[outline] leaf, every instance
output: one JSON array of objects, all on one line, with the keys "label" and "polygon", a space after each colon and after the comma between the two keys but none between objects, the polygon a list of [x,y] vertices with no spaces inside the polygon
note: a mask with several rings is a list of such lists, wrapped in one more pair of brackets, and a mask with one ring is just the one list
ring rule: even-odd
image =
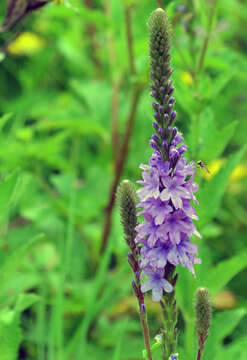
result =
[{"label": "leaf", "polygon": [[217,266],[211,269],[208,273],[208,275],[203,283],[209,289],[211,294],[213,295],[222,289],[230,280],[247,266],[247,253],[242,253],[231,258],[220,262]]},{"label": "leaf", "polygon": [[210,334],[205,346],[204,359],[215,359],[217,352],[220,352],[220,345],[223,340],[226,336],[230,335],[239,322],[243,317],[246,314],[247,310],[242,308],[221,312],[215,315],[212,320],[212,324],[210,328]]},{"label": "leaf", "polygon": [[207,128],[206,131],[210,134],[204,141],[203,146],[200,152],[199,153],[199,157],[208,162],[220,156],[224,150],[229,141],[233,135],[235,130],[236,126],[239,123],[236,121],[233,122],[227,125],[221,130],[214,133],[210,133]]},{"label": "leaf", "polygon": [[199,119],[199,152],[197,155],[198,159],[201,159],[207,162],[211,161],[211,160],[215,159],[221,155],[233,134],[235,129],[238,122],[236,121],[226,125],[223,129],[217,130],[216,123],[212,109],[208,106],[202,113]]},{"label": "leaf", "polygon": [[25,310],[31,306],[39,300],[39,296],[38,296],[34,294],[20,294],[18,297],[15,307],[15,311],[16,311],[19,313],[23,312]]},{"label": "leaf", "polygon": [[214,85],[212,89],[212,95],[211,93],[212,98],[213,98],[219,94],[226,86],[231,80],[235,74],[236,72],[236,70],[232,69],[232,67],[229,68],[231,69],[227,72],[229,73],[223,72],[223,74],[217,77],[214,81]]},{"label": "leaf", "polygon": [[34,245],[44,238],[44,234],[40,234],[28,240],[19,246],[19,247],[15,248],[11,254],[7,255],[3,262],[0,266],[1,270],[0,275],[0,289],[3,289],[11,275],[15,271],[17,266],[23,261],[23,258],[26,254],[29,249]]},{"label": "leaf", "polygon": [[229,345],[222,347],[221,352],[220,350],[216,360],[230,360],[234,359],[241,360],[245,360],[247,357],[247,336],[243,337],[234,341],[234,342]]},{"label": "leaf", "polygon": [[0,185],[0,219],[8,209],[12,199],[15,192],[16,185],[19,177],[19,173],[20,172],[16,171],[4,180]]},{"label": "leaf", "polygon": [[198,223],[200,227],[206,225],[216,214],[220,206],[222,198],[226,188],[230,175],[234,169],[241,160],[246,150],[246,146],[243,146],[241,150],[234,154],[230,156],[226,163],[221,169],[212,179],[212,180],[205,184],[199,193],[198,199],[200,204],[198,211],[199,220]]},{"label": "leaf", "polygon": [[176,287],[176,297],[178,305],[178,306],[182,312],[183,315],[186,320],[193,318],[193,299],[195,291],[198,286],[198,280],[194,278],[192,274],[188,271],[188,269],[181,266],[179,266],[178,268],[177,266],[178,277],[178,281]]},{"label": "leaf", "polygon": [[20,320],[20,316],[23,311],[28,308],[37,301],[38,301],[39,297],[35,295],[31,294],[21,294],[18,298],[15,306],[13,310],[7,309],[3,309],[0,313],[0,342],[1,356],[1,360],[13,360],[17,359],[19,345],[21,341],[21,329],[19,324]]},{"label": "leaf", "polygon": [[1,117],[0,118],[0,131],[1,131],[7,121],[12,117],[12,113],[7,113],[9,114],[6,114]]}]

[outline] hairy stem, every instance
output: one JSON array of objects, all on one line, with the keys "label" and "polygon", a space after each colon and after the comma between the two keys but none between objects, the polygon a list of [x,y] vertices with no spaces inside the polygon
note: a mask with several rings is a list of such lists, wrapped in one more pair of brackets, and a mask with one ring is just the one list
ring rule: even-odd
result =
[{"label": "hairy stem", "polygon": [[[107,31],[107,40],[109,56],[109,60],[111,64],[111,68],[113,69],[112,84],[112,104],[111,109],[112,131],[112,143],[113,157],[115,168],[117,163],[117,157],[119,153],[119,101],[120,85],[120,81],[119,77],[117,73],[116,56],[116,49],[115,44],[114,37],[111,31]],[[111,21],[112,16],[111,5],[110,0],[106,0],[105,5],[105,13],[107,18]]]},{"label": "hairy stem", "polygon": [[147,317],[146,312],[143,308],[143,304],[141,304],[139,303],[140,316],[140,320],[141,320],[143,334],[145,346],[147,353],[148,360],[152,360],[151,347],[150,348],[149,331],[147,321]]},{"label": "hairy stem", "polygon": [[[122,174],[125,162],[127,157],[128,151],[129,142],[131,137],[137,109],[140,97],[142,90],[142,86],[139,84],[135,84],[132,94],[130,110],[127,119],[123,138],[120,146],[118,151],[119,155],[116,159],[115,173],[110,192],[108,201],[105,212],[105,218],[102,235],[101,246],[100,253],[104,252],[105,247],[106,247],[109,235],[110,235],[112,218],[112,212],[114,207],[117,188]],[[134,54],[133,45],[133,39],[131,21],[131,6],[125,8],[126,30],[126,36],[129,58],[131,76],[136,74]]]},{"label": "hairy stem", "polygon": [[[97,40],[97,31],[96,26],[92,23],[88,22],[86,25],[86,29],[88,34],[88,38],[90,49],[90,56],[95,68],[98,75],[98,77],[100,77],[102,70],[102,66],[99,58],[98,55],[99,44]],[[94,8],[93,0],[84,0],[85,5],[89,10],[93,10]]]},{"label": "hairy stem", "polygon": [[197,356],[197,360],[200,360],[201,358],[201,352],[199,348]]},{"label": "hairy stem", "polygon": [[134,54],[133,40],[132,29],[132,23],[131,18],[132,14],[131,13],[132,7],[130,6],[126,6],[124,10],[125,16],[126,31],[126,35],[128,51],[129,63],[130,71],[131,75],[135,75],[136,73],[135,61]]},{"label": "hairy stem", "polygon": [[111,229],[112,213],[114,206],[115,202],[116,192],[123,170],[124,165],[127,157],[128,151],[128,147],[132,132],[136,113],[141,93],[142,89],[141,85],[136,85],[133,90],[130,109],[127,120],[126,125],[124,136],[119,153],[120,154],[117,162],[115,175],[112,184],[110,191],[109,197],[105,212],[105,220],[103,230],[101,245],[101,254],[105,250],[110,233]]},{"label": "hairy stem", "polygon": [[157,0],[157,4],[160,8],[164,8],[163,1],[161,0]]}]

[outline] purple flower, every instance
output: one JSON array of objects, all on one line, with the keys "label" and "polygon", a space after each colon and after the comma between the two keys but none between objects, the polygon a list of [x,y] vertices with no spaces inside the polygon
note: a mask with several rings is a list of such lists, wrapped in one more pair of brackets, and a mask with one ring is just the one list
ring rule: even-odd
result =
[{"label": "purple flower", "polygon": [[143,186],[143,187],[137,191],[139,198],[143,201],[151,197],[157,198],[160,194],[159,189],[159,175],[157,169],[153,168],[151,171],[151,173],[145,172],[142,173],[143,179],[143,181],[139,181],[137,182]]},{"label": "purple flower", "polygon": [[154,247],[143,246],[141,250],[141,264],[142,268],[148,267],[155,268],[162,268],[164,269],[167,263],[167,259],[169,252],[172,247],[165,243],[161,243]]},{"label": "purple flower", "polygon": [[198,250],[196,245],[190,242],[188,238],[184,234],[182,241],[178,244],[174,245],[169,251],[167,258],[168,261],[176,267],[179,263],[183,266],[188,268],[192,273],[195,277],[194,267],[192,266],[195,264],[200,264],[201,260],[195,257],[194,255],[198,253]]},{"label": "purple flower", "polygon": [[170,206],[168,201],[162,201],[159,199],[156,199],[152,198],[144,202],[137,205],[139,207],[143,207],[143,210],[138,215],[142,214],[146,215],[151,214],[151,215],[154,220],[155,225],[159,225],[163,223],[166,216],[168,214],[172,211],[172,207]]},{"label": "purple flower", "polygon": [[164,223],[156,230],[156,234],[158,235],[163,234],[169,234],[169,238],[172,244],[179,244],[181,239],[181,234],[184,233],[188,235],[188,236],[192,236],[193,233],[197,233],[194,225],[190,218],[187,217],[185,213],[181,210],[177,210],[167,215],[167,216]]},{"label": "purple flower", "polygon": [[190,195],[187,189],[183,186],[185,183],[184,178],[175,176],[173,177],[168,176],[164,178],[162,178],[162,184],[163,184],[165,188],[164,189],[160,194],[160,199],[164,201],[171,200],[176,210],[182,207],[182,198],[190,198]]},{"label": "purple flower", "polygon": [[[147,243],[150,247],[155,245],[158,240],[163,240],[163,241],[167,240],[167,235],[166,233],[160,234],[160,226],[155,224],[153,220],[151,221],[146,221],[136,227],[136,228],[138,235],[136,239],[137,241],[144,242],[141,240],[145,239]],[[146,213],[145,217],[148,218],[148,216]],[[149,220],[152,218],[151,216]]]},{"label": "purple flower", "polygon": [[[171,286],[165,277],[166,275],[166,268],[169,264],[175,267],[180,264],[188,268],[191,273],[195,276],[194,265],[200,263],[200,259],[196,258],[197,250],[197,246],[189,241],[192,234],[201,237],[192,220],[197,220],[198,217],[195,210],[191,204],[191,200],[196,201],[195,193],[198,187],[194,180],[195,167],[193,162],[187,163],[187,159],[183,157],[183,151],[176,160],[173,156],[164,161],[161,151],[155,150],[152,155],[149,161],[149,165],[141,165],[143,180],[138,182],[143,187],[137,191],[140,203],[136,206],[140,208],[139,217],[142,213],[144,217],[144,221],[136,227],[137,234],[136,242],[142,245],[139,262],[144,276],[150,277],[142,285],[141,290],[145,292],[152,289],[153,296],[153,300],[159,301],[164,291],[170,290]],[[177,144],[183,138],[179,132],[175,137],[180,137],[176,140]],[[167,143],[166,147],[172,146]],[[178,146],[173,144],[173,147]],[[182,148],[186,151],[185,147]]]},{"label": "purple flower", "polygon": [[146,269],[143,274],[144,276],[148,276],[148,279],[141,285],[141,289],[143,293],[148,292],[146,291],[152,290],[152,297],[153,301],[160,301],[162,297],[163,293],[163,291],[170,293],[173,289],[172,285],[166,280],[164,278],[164,270],[158,270]]}]

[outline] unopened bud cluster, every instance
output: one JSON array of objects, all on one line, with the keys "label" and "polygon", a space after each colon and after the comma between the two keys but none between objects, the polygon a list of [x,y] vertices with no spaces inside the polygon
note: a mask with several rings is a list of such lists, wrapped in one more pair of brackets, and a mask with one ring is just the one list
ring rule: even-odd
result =
[{"label": "unopened bud cluster", "polygon": [[195,300],[195,307],[196,325],[199,347],[200,351],[202,352],[204,348],[204,345],[208,337],[211,317],[211,311],[210,296],[209,291],[205,288],[199,288],[196,293]]}]

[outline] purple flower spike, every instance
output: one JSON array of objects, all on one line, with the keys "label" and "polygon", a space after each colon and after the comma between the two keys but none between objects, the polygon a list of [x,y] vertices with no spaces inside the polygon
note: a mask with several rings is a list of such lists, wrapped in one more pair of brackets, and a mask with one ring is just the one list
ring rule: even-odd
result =
[{"label": "purple flower spike", "polygon": [[142,186],[137,192],[139,200],[138,208],[140,209],[138,216],[144,216],[144,221],[136,227],[137,236],[135,240],[137,245],[141,246],[139,262],[142,281],[141,290],[144,293],[152,289],[152,297],[154,301],[160,301],[165,293],[174,292],[175,281],[174,270],[179,264],[187,268],[195,276],[194,265],[201,262],[196,256],[198,251],[197,246],[189,240],[194,235],[201,237],[192,221],[199,219],[191,202],[197,201],[194,194],[197,190],[198,185],[194,182],[195,166],[193,162],[188,163],[184,155],[188,148],[183,142],[183,136],[173,125],[176,115],[174,108],[175,99],[170,95],[175,91],[170,79],[171,74],[168,36],[166,24],[166,16],[163,10],[159,9],[153,13],[150,36],[150,50],[152,78],[151,88],[155,93],[154,118],[159,124],[153,125],[159,136],[153,135],[150,144],[154,150],[148,165],[141,165],[143,180],[138,182]]}]

